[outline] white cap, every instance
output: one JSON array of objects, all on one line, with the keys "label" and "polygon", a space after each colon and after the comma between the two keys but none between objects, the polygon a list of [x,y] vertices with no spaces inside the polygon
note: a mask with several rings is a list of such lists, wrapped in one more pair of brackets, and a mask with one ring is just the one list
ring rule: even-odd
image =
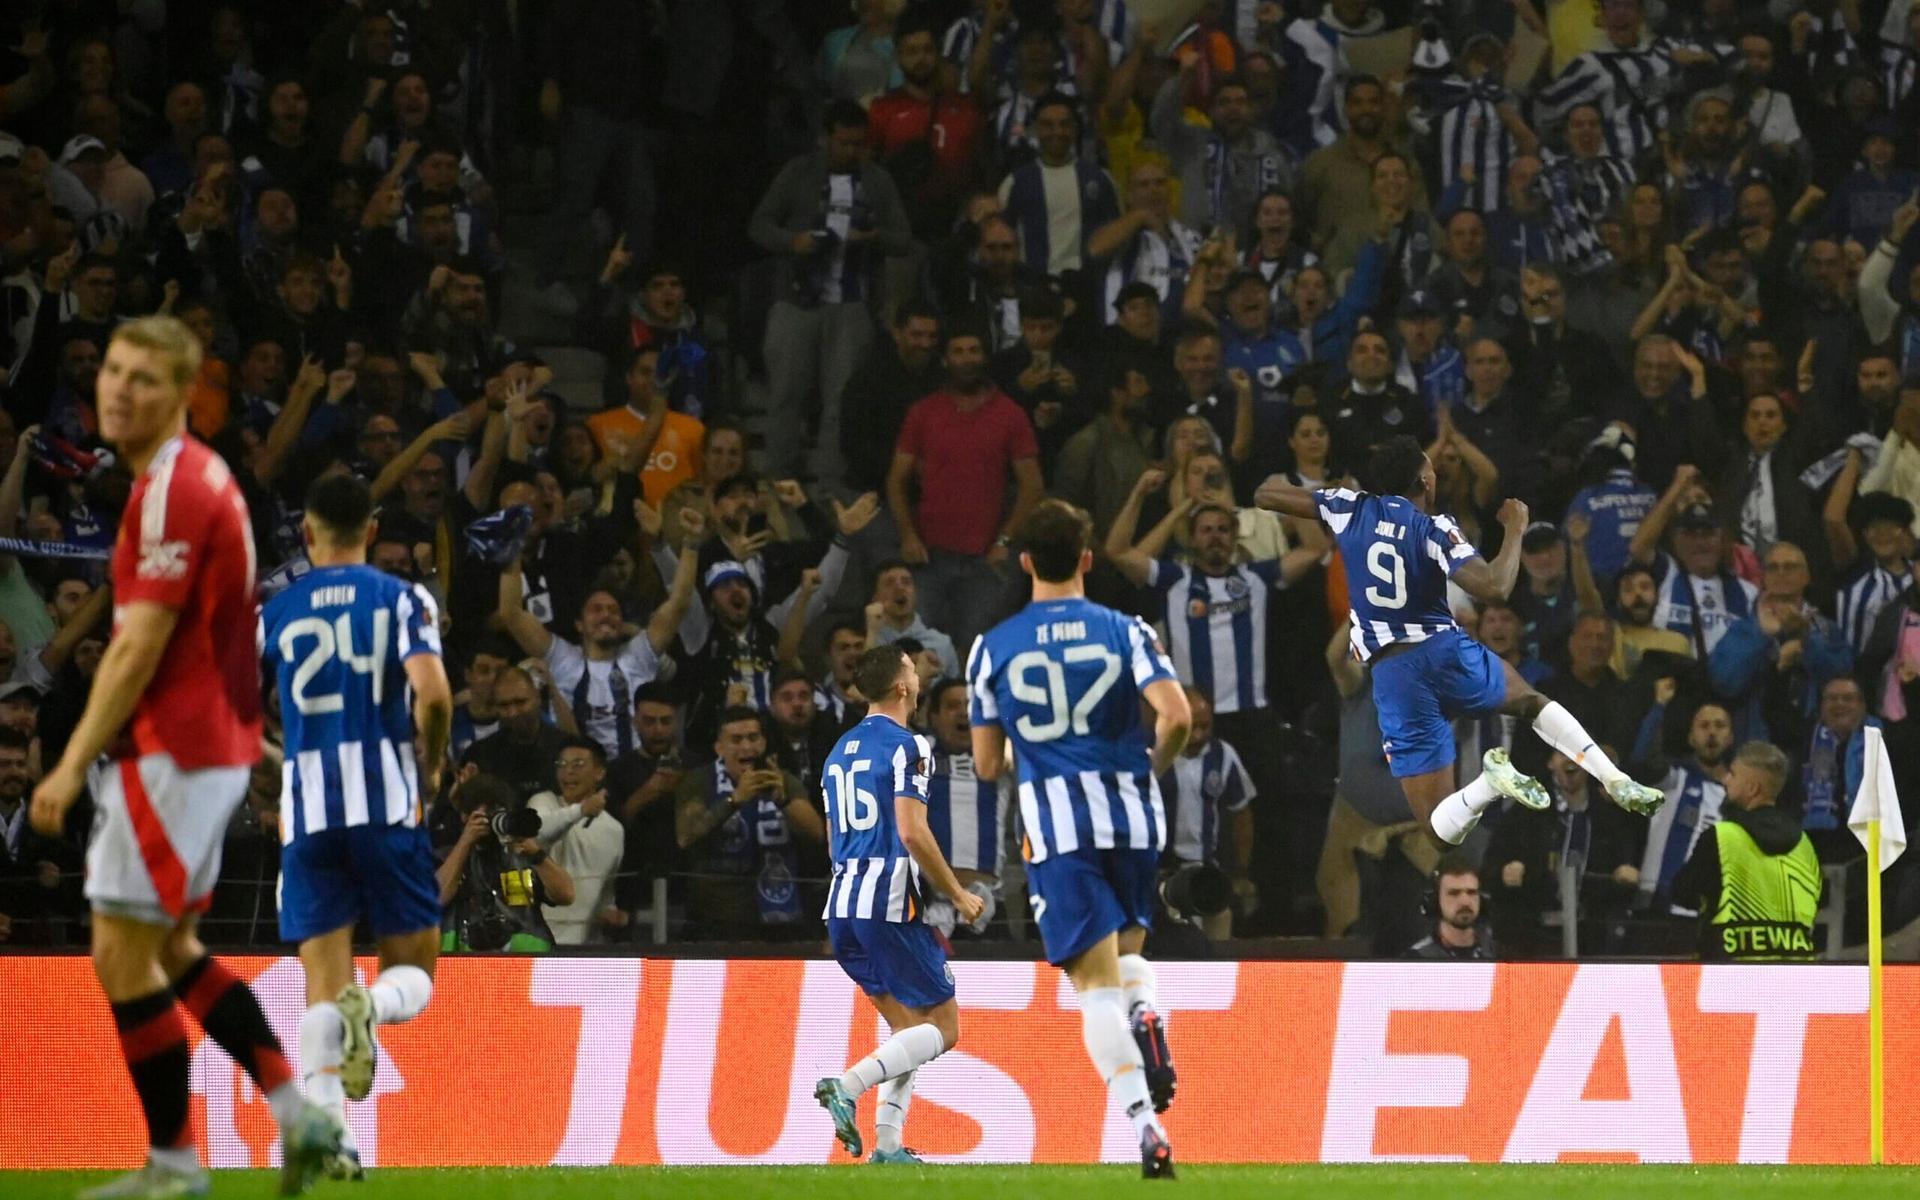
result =
[{"label": "white cap", "polygon": [[25,146],[20,139],[12,134],[0,130],[0,162],[16,163],[22,158]]},{"label": "white cap", "polygon": [[70,139],[63,148],[58,160],[61,165],[69,165],[88,152],[96,150],[103,154],[107,153],[107,148],[101,140],[90,135],[81,134]]}]

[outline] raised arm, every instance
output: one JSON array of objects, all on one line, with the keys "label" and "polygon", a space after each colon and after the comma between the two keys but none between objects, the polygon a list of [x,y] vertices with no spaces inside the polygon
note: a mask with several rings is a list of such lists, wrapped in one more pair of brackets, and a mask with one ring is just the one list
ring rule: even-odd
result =
[{"label": "raised arm", "polygon": [[803,570],[795,596],[797,602],[791,605],[785,621],[782,625],[776,651],[776,659],[782,665],[802,667],[801,648],[808,619],[808,609],[821,584],[820,572],[816,567]]},{"label": "raised arm", "polygon": [[489,397],[486,421],[483,431],[480,453],[472,463],[462,489],[463,493],[469,504],[477,513],[491,510],[496,477],[504,456],[507,439],[507,424],[503,405],[497,409]]},{"label": "raised arm", "polygon": [[1255,494],[1255,503],[1257,507],[1303,520],[1319,521],[1318,505],[1311,490],[1291,483],[1284,475],[1274,474],[1259,486]]},{"label": "raised arm", "polygon": [[1565,526],[1570,545],[1569,563],[1576,596],[1576,611],[1580,614],[1605,615],[1607,607],[1593,574],[1590,558],[1587,549],[1587,539],[1591,526],[1590,518],[1583,512],[1573,512],[1566,518]]},{"label": "raised arm", "polygon": [[1317,522],[1302,521],[1292,526],[1299,542],[1279,558],[1280,570],[1279,579],[1282,586],[1289,586],[1319,565],[1327,555],[1330,543],[1322,526]]},{"label": "raised arm", "polygon": [[1528,508],[1523,502],[1510,498],[1504,502],[1497,516],[1505,532],[1501,548],[1491,563],[1476,557],[1461,565],[1453,574],[1453,579],[1475,600],[1483,603],[1507,601],[1517,582],[1520,563],[1521,544],[1528,519]]},{"label": "raised arm", "polygon": [[1845,462],[1833,485],[1823,510],[1823,522],[1831,560],[1836,569],[1843,570],[1853,563],[1858,554],[1858,543],[1848,521],[1848,512],[1857,489],[1862,467],[1862,455],[1858,449],[1848,448]]},{"label": "raised arm", "polygon": [[650,617],[645,634],[656,653],[665,653],[671,645],[692,602],[699,569],[699,546],[705,534],[705,513],[699,510],[689,509],[681,514],[682,548],[675,567],[667,596]]},{"label": "raised arm", "polygon": [[257,460],[254,473],[257,481],[264,486],[278,479],[287,454],[293,447],[306,423],[313,400],[327,384],[327,374],[317,358],[305,359],[288,393],[286,402],[270,428]]},{"label": "raised arm", "polygon": [[1652,563],[1661,538],[1676,512],[1699,483],[1700,475],[1697,469],[1690,465],[1682,465],[1676,469],[1673,480],[1667,490],[1642,522],[1629,544],[1630,559],[1634,562],[1644,564]]},{"label": "raised arm", "polygon": [[1235,423],[1229,453],[1231,461],[1237,464],[1245,461],[1251,456],[1254,440],[1254,404],[1252,382],[1245,369],[1235,368],[1229,372],[1229,379],[1236,393]]},{"label": "raised arm", "polygon": [[61,625],[52,638],[39,652],[41,663],[50,676],[58,672],[80,641],[90,633],[111,610],[112,598],[112,586],[109,581],[94,589],[80,607]]},{"label": "raised arm", "polygon": [[552,645],[553,636],[544,624],[527,611],[523,591],[522,563],[517,557],[500,571],[497,596],[497,614],[500,625],[526,653],[544,659]]},{"label": "raised arm", "polygon": [[443,441],[464,441],[470,431],[470,423],[464,412],[458,412],[428,427],[406,447],[383,469],[370,487],[370,493],[376,505],[393,492],[434,445]]}]

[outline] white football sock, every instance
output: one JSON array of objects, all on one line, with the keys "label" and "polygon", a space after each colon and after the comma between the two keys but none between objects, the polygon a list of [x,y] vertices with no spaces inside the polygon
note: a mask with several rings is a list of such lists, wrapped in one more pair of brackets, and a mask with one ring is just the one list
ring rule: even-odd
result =
[{"label": "white football sock", "polygon": [[922,1023],[897,1032],[871,1054],[848,1068],[841,1078],[842,1087],[850,1099],[887,1080],[902,1076],[937,1057],[946,1050],[944,1038],[938,1028],[930,1023]]},{"label": "white football sock", "polygon": [[1143,1009],[1152,1010],[1156,1008],[1157,987],[1157,975],[1151,963],[1139,954],[1124,954],[1118,960],[1123,990],[1130,1022]]},{"label": "white football sock", "polygon": [[1477,824],[1482,814],[1498,796],[1484,772],[1466,786],[1446,797],[1435,809],[1430,818],[1430,824],[1436,836],[1450,844],[1459,845]]},{"label": "white football sock", "polygon": [[1090,1058],[1108,1088],[1111,1099],[1121,1107],[1141,1136],[1149,1129],[1159,1132],[1161,1127],[1153,1108],[1140,1051],[1131,1034],[1122,988],[1090,988],[1079,995],[1083,1016],[1083,1039]]},{"label": "white football sock", "polygon": [[380,1024],[402,1023],[418,1015],[429,1003],[433,988],[432,979],[425,970],[416,966],[400,965],[384,969],[369,990],[374,1003],[375,1021]]},{"label": "white football sock", "polygon": [[1565,755],[1606,787],[1626,776],[1593,740],[1577,719],[1558,702],[1550,702],[1534,720],[1533,727],[1537,734],[1551,746]]},{"label": "white football sock", "polygon": [[336,1005],[329,1000],[309,1006],[302,1017],[299,1030],[299,1063],[303,1090],[310,1101],[332,1115],[343,1125],[345,1097],[339,1073],[343,1055],[344,1020]]},{"label": "white football sock", "polygon": [[903,1129],[912,1094],[916,1071],[910,1071],[903,1075],[884,1081],[877,1089],[878,1104],[876,1114],[877,1148],[883,1151],[896,1152],[903,1148]]}]

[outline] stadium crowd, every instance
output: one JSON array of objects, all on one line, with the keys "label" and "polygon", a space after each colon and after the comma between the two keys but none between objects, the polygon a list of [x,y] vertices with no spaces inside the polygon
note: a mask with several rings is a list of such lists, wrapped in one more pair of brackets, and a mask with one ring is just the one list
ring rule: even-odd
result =
[{"label": "stadium crowd", "polygon": [[[1492,813],[1465,848],[1499,939],[1512,953],[1554,953],[1568,870],[1599,950],[1693,916],[1676,886],[1704,828],[1761,801],[1728,781],[1736,747],[1770,741],[1790,762],[1767,786],[1829,864],[1861,857],[1845,823],[1869,724],[1882,727],[1901,784],[1920,789],[1920,2],[1890,0],[852,0],[419,0],[57,1],[9,10],[0,74],[0,547],[0,941],[81,945],[80,847],[28,831],[22,802],[73,726],[112,622],[102,567],[130,481],[95,435],[93,377],[116,321],[161,310],[187,322],[207,352],[191,395],[192,429],[221,452],[249,494],[264,594],[303,572],[300,500],[315,478],[354,471],[381,504],[373,563],[436,594],[459,700],[449,792],[431,805],[450,949],[682,939],[817,942],[825,851],[816,766],[863,709],[850,677],[866,645],[898,642],[918,665],[935,769],[934,826],[962,880],[1001,895],[987,938],[1019,931],[1017,817],[971,769],[964,661],[974,638],[1023,601],[1017,531],[1046,494],[1086,507],[1103,539],[1089,593],[1155,620],[1194,702],[1195,740],[1162,784],[1171,820],[1177,903],[1203,933],[1367,934],[1391,953],[1438,858],[1383,763],[1366,669],[1346,652],[1344,570],[1320,529],[1251,506],[1260,480],[1363,487],[1371,449],[1404,433],[1429,446],[1445,511],[1491,556],[1502,498],[1526,501],[1522,581],[1506,604],[1459,603],[1460,621],[1669,797],[1651,823],[1624,815],[1511,717],[1458,723],[1461,770],[1498,744],[1554,790],[1552,810]],[[211,937],[270,942],[282,763],[270,749],[229,846]]]}]

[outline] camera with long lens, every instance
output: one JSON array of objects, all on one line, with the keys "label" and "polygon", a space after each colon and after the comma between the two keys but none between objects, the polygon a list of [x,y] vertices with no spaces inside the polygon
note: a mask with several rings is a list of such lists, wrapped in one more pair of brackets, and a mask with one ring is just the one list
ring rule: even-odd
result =
[{"label": "camera with long lens", "polygon": [[537,836],[541,827],[541,820],[538,812],[530,808],[524,807],[508,810],[496,810],[490,814],[490,826],[497,837],[504,841],[514,841]]},{"label": "camera with long lens", "polygon": [[1188,863],[1161,878],[1158,889],[1161,902],[1175,918],[1185,921],[1199,921],[1225,911],[1233,901],[1233,889],[1230,877],[1217,867],[1203,863]]}]

